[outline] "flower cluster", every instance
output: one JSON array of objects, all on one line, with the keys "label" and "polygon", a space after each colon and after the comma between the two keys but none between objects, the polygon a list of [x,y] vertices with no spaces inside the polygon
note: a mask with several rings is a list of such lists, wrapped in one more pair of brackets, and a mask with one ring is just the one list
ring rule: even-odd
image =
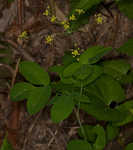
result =
[{"label": "flower cluster", "polygon": [[69,22],[65,20],[66,21],[62,21],[61,23],[66,31],[68,29],[70,28],[70,23]]},{"label": "flower cluster", "polygon": [[51,14],[50,6],[49,5],[43,13],[43,15],[49,17],[51,22],[53,23],[57,20],[56,16]]},{"label": "flower cluster", "polygon": [[80,54],[78,50],[76,49],[72,51],[73,58],[74,57],[81,55]]},{"label": "flower cluster", "polygon": [[74,44],[74,47],[76,48],[72,49],[72,56],[76,58],[77,61],[79,61],[79,58],[81,49],[78,47],[77,48],[77,44]]},{"label": "flower cluster", "polygon": [[50,7],[49,5],[43,13],[43,15],[48,16],[50,15]]},{"label": "flower cluster", "polygon": [[82,9],[75,9],[75,13],[76,11],[79,15],[84,13],[86,12]]},{"label": "flower cluster", "polygon": [[50,20],[52,23],[56,21],[56,19],[57,19],[55,15],[52,15],[51,19]]},{"label": "flower cluster", "polygon": [[69,18],[70,21],[75,21],[76,19],[76,17],[73,13]]},{"label": "flower cluster", "polygon": [[27,31],[23,31],[18,37],[18,39],[28,39],[28,35]]},{"label": "flower cluster", "polygon": [[96,14],[95,15],[95,20],[97,24],[103,24],[105,21],[105,17],[100,13]]},{"label": "flower cluster", "polygon": [[48,35],[45,39],[46,44],[52,44],[52,43],[54,39],[53,35]]}]

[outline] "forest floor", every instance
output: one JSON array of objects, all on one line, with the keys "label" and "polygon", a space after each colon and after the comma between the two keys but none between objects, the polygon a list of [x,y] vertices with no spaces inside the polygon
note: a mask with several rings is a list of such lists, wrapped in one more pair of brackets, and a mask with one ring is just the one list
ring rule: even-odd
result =
[{"label": "forest floor", "polygon": [[[93,15],[89,18],[89,23],[84,26],[77,31],[69,35],[64,35],[64,30],[62,26],[58,24],[50,22],[48,17],[43,15],[43,13],[46,9],[48,5],[53,5],[47,0],[36,0],[38,1],[30,0],[15,0],[10,4],[7,3],[7,0],[0,0],[0,28],[1,38],[5,41],[9,42],[13,46],[12,51],[12,65],[15,69],[17,63],[19,63],[19,59],[23,60],[27,60],[34,61],[38,63],[47,70],[52,65],[61,63],[61,59],[65,51],[71,51],[75,42],[82,49],[87,49],[89,46],[96,45],[110,46],[113,47],[113,52],[106,56],[105,59],[111,59],[119,56],[115,53],[115,48],[119,47],[126,41],[133,36],[133,22],[119,12],[115,5],[108,9],[113,13],[113,18],[110,14],[106,9],[101,7],[98,11],[105,14],[106,21],[102,24],[97,24]],[[7,65],[6,67],[0,65],[0,133],[0,146],[7,130],[11,136],[10,138],[14,145],[17,143],[17,149],[26,150],[65,150],[67,143],[70,139],[78,137],[77,132],[78,124],[75,116],[73,113],[68,119],[64,121],[59,124],[53,124],[50,118],[49,108],[45,109],[36,115],[32,116],[28,115],[25,105],[25,101],[18,104],[12,104],[8,97],[12,79],[16,75],[12,74],[12,69]],[[106,146],[105,150],[122,150],[124,146],[132,140],[133,134],[133,125],[132,123],[122,127],[120,134],[118,138],[111,142]],[[69,0],[55,0],[55,10],[56,16],[58,20],[63,21],[69,12]],[[81,120],[83,124],[85,123],[94,125],[98,123],[93,117],[81,112]],[[45,44],[45,37],[50,34],[55,35],[54,42],[53,46]],[[27,31],[29,35],[29,39],[22,41],[16,39],[22,31]],[[127,88],[127,97],[133,97],[133,89],[130,85]],[[15,79],[15,82],[22,80],[18,73]],[[132,65],[133,68],[133,57],[127,58]],[[104,124],[104,122],[99,122],[100,124]]]}]

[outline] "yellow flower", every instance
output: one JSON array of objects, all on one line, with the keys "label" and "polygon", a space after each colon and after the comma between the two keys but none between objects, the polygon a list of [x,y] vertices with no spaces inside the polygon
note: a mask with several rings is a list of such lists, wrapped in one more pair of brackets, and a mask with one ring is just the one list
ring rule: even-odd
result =
[{"label": "yellow flower", "polygon": [[67,29],[71,27],[70,26],[67,22],[67,24],[64,24],[64,29],[67,30]]},{"label": "yellow flower", "polygon": [[56,16],[53,15],[51,18],[51,22],[55,22],[56,20]]},{"label": "yellow flower", "polygon": [[72,53],[73,57],[79,56],[81,54],[77,51],[79,50],[74,50]]},{"label": "yellow flower", "polygon": [[48,35],[45,39],[46,44],[51,44],[53,40],[53,36],[52,35]]},{"label": "yellow flower", "polygon": [[27,31],[23,31],[19,36],[18,38],[21,39],[28,39],[28,35]]},{"label": "yellow flower", "polygon": [[49,10],[47,8],[43,13],[43,15],[48,16],[49,14]]},{"label": "yellow flower", "polygon": [[75,9],[75,13],[76,11],[79,15],[85,12],[83,9]]},{"label": "yellow flower", "polygon": [[103,17],[101,13],[100,13],[96,15],[95,14],[96,23],[99,24],[103,24],[105,20],[104,15]]},{"label": "yellow flower", "polygon": [[63,25],[68,23],[66,20],[64,21],[62,21],[61,24]]},{"label": "yellow flower", "polygon": [[65,20],[66,21],[62,21],[61,23],[63,26],[66,31],[69,27],[70,29],[70,25],[69,22]]},{"label": "yellow flower", "polygon": [[72,14],[69,18],[70,21],[72,21],[76,20],[76,18],[74,14]]}]

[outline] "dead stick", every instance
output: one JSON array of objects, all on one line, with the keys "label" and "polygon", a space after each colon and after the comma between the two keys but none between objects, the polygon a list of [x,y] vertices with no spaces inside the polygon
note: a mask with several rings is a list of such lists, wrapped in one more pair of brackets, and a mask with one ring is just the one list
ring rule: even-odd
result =
[{"label": "dead stick", "polygon": [[[19,113],[20,115],[19,103],[15,102],[16,103],[11,103],[12,106],[11,106],[13,110],[11,114],[7,125],[8,139],[9,141],[12,145],[15,150],[17,146],[17,132],[19,128]],[[11,87],[12,88],[15,82],[16,76],[18,72],[18,68],[21,58],[19,58],[17,62],[15,70],[12,78]],[[10,96],[8,94],[8,100],[10,100]]]}]

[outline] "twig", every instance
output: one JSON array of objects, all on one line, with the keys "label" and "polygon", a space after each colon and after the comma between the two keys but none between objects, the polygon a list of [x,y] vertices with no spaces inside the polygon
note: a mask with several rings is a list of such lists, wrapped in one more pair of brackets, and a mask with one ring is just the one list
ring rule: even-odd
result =
[{"label": "twig", "polygon": [[7,42],[11,45],[13,46],[11,47],[15,48],[13,50],[17,52],[19,51],[20,54],[24,56],[23,57],[27,60],[31,61],[35,61],[33,57],[27,52],[24,50],[26,49],[24,49],[20,46],[19,46],[13,41],[8,39]]},{"label": "twig", "polygon": [[22,150],[25,150],[26,144],[29,138],[34,127],[39,118],[42,113],[42,111],[40,111],[32,123],[28,129],[28,131],[25,139],[24,142]]},{"label": "twig", "polygon": [[21,31],[22,31],[22,23],[23,9],[23,0],[17,0],[17,7],[18,19],[18,23],[20,27]]},{"label": "twig", "polygon": [[54,134],[48,127],[48,129],[49,131],[52,136],[52,137],[48,144],[48,146],[49,148],[55,139],[55,135],[57,135],[58,131],[56,130]]},{"label": "twig", "polygon": [[13,71],[12,67],[8,66],[10,65],[0,63],[0,67],[4,67],[8,69],[11,73],[13,76],[14,73],[14,69]]},{"label": "twig", "polygon": [[[19,126],[19,116],[20,112],[19,105],[18,103],[10,103],[13,105],[11,106],[13,111],[12,112],[9,119],[7,126],[8,138],[9,141],[12,145],[15,150],[17,146],[17,133]],[[18,71],[18,67],[21,59],[20,57],[17,62],[15,70],[12,78],[11,86],[12,88],[15,82],[16,76]],[[10,100],[9,95],[8,96],[8,100]]]},{"label": "twig", "polygon": [[12,88],[15,82],[16,77],[18,72],[19,65],[21,58],[19,58],[17,62],[15,71],[12,79],[11,86]]}]

